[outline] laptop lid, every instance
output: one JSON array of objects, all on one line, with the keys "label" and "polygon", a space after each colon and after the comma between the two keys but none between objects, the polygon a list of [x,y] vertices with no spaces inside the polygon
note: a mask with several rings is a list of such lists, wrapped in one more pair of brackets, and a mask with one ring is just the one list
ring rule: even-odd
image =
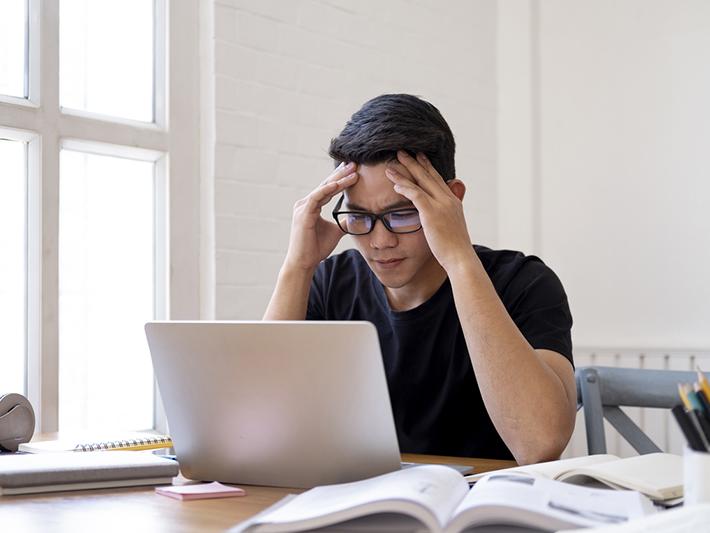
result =
[{"label": "laptop lid", "polygon": [[400,458],[383,363],[376,328],[369,322],[263,321],[211,322],[148,322],[145,328],[155,372],[181,471],[187,478],[235,483],[295,487],[304,487],[357,480],[399,469]]}]

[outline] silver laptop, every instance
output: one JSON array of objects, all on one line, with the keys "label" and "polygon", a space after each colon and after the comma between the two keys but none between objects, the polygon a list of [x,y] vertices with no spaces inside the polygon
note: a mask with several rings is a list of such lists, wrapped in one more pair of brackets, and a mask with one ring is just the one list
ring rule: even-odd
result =
[{"label": "silver laptop", "polygon": [[306,487],[357,480],[399,469],[400,456],[377,332],[369,322],[259,322],[204,322],[149,322],[145,327],[159,389],[165,408],[170,432],[182,473],[190,479],[289,487]]}]

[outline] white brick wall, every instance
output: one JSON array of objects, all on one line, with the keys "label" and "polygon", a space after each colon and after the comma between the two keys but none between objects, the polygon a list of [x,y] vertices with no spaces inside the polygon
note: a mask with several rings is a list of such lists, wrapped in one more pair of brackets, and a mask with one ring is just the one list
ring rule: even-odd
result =
[{"label": "white brick wall", "polygon": [[326,152],[330,140],[365,101],[382,93],[405,92],[420,95],[438,107],[450,124],[458,142],[457,172],[468,184],[467,215],[474,241],[493,244],[496,236],[496,188],[495,1],[490,0],[214,0],[214,87],[216,143],[213,150],[215,174],[215,259],[216,273],[215,316],[220,319],[261,318],[287,245],[292,205],[325,177],[332,166]]}]

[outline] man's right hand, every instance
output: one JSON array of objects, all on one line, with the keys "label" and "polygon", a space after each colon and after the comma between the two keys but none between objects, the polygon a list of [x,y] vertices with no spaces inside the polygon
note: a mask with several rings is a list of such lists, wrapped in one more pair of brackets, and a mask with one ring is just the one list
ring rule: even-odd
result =
[{"label": "man's right hand", "polygon": [[321,215],[322,208],[336,195],[356,183],[359,177],[354,163],[340,164],[319,186],[303,199],[298,200],[294,206],[289,245],[284,264],[285,268],[311,272],[333,251],[339,241],[345,234],[336,223],[325,220]]}]

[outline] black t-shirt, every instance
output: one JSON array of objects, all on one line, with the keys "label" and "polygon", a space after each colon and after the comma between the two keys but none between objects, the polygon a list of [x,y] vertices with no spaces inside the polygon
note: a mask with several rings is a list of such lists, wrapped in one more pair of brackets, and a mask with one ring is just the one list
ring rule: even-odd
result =
[{"label": "black t-shirt", "polygon": [[[383,287],[358,251],[349,250],[324,260],[315,273],[310,291],[307,314],[308,320],[365,320],[374,323],[378,332],[401,452],[443,455],[511,459],[512,455],[494,428],[481,397],[455,306],[448,278],[430,299],[414,309],[398,312],[391,310]],[[533,348],[554,350],[572,361],[571,325],[572,319],[564,290],[557,276],[539,258],[508,250],[495,251],[475,244],[475,250],[510,316]]]}]

